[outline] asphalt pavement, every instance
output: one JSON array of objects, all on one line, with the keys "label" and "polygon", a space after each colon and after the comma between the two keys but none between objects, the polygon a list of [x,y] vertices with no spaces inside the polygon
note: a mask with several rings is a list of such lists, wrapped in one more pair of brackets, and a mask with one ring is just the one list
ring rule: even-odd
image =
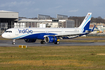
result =
[{"label": "asphalt pavement", "polygon": [[[6,47],[17,46],[21,45],[34,46],[94,46],[101,45],[105,45],[105,43],[103,42],[60,42],[60,44],[58,45],[51,43],[44,44],[40,44],[40,41],[36,41],[35,43],[27,43],[23,40],[16,40],[16,44],[14,45],[12,45],[12,40],[0,40],[0,46],[2,47]],[[88,38],[89,39],[85,38],[82,39],[80,38],[76,39],[73,39],[74,40],[91,40],[91,37],[90,39]],[[105,38],[98,38],[95,40],[105,40]],[[71,40],[72,40],[72,39],[71,39]]]}]

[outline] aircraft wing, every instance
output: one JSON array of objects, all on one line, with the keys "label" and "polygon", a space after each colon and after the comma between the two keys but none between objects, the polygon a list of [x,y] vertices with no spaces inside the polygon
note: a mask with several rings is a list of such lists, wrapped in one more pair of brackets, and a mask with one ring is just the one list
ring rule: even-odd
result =
[{"label": "aircraft wing", "polygon": [[60,38],[63,39],[63,38],[68,39],[76,38],[77,37],[88,34],[89,33],[73,33],[69,34],[64,34],[52,35],[47,35],[43,37],[51,36],[55,36],[59,38],[60,40]]},{"label": "aircraft wing", "polygon": [[93,28],[93,29],[86,30],[85,32],[81,33],[80,32],[76,33],[67,34],[63,34],[55,35],[57,37],[67,37],[65,36],[70,37],[68,36],[74,37],[72,36],[76,37],[89,34],[89,33],[94,31],[94,29],[96,26],[95,24]]},{"label": "aircraft wing", "polygon": [[63,38],[68,38],[69,39],[78,37],[84,35],[89,34],[87,33],[76,33],[72,34],[68,34],[60,35],[55,35],[56,37]]}]

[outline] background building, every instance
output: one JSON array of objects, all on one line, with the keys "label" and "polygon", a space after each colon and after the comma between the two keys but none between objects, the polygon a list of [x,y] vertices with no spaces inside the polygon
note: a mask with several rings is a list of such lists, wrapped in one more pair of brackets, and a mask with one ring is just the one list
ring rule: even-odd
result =
[{"label": "background building", "polygon": [[13,28],[14,26],[14,22],[18,22],[18,13],[17,12],[5,11],[1,10],[0,13],[0,34],[5,31],[5,30],[9,28]]},{"label": "background building", "polygon": [[14,23],[14,28],[23,28],[30,27],[43,28],[65,28],[74,27],[74,20],[66,20],[52,19],[44,19],[46,20],[39,19],[41,20],[37,19],[22,19],[18,21],[19,22]]},{"label": "background building", "polygon": [[53,18],[48,15],[45,15],[39,14],[37,18],[38,19],[28,19],[24,18],[20,19],[19,17],[20,20],[18,22],[14,23],[14,28],[23,28],[30,27],[43,28],[65,28],[74,27],[75,21],[73,20],[68,20],[68,16],[62,15],[57,15],[57,18]]}]

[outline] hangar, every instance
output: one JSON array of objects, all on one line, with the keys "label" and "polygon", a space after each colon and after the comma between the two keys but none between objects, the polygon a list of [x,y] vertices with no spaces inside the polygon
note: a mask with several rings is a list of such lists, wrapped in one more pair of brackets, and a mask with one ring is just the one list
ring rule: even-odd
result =
[{"label": "hangar", "polygon": [[18,12],[14,12],[8,11],[0,10],[0,34],[6,30],[6,29],[14,27],[14,22],[18,22]]}]

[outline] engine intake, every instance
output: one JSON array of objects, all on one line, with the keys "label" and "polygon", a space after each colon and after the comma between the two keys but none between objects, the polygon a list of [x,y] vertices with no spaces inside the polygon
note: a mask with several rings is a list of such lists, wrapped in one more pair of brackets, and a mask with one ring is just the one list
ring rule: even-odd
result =
[{"label": "engine intake", "polygon": [[57,41],[57,37],[53,36],[48,36],[44,38],[44,41],[47,43],[56,43]]}]

